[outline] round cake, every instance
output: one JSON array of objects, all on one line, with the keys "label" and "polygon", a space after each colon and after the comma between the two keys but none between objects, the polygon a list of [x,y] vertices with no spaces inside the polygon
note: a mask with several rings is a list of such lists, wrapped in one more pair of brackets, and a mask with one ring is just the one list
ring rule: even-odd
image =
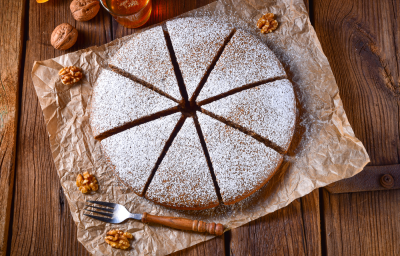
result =
[{"label": "round cake", "polygon": [[122,46],[109,63],[109,69],[102,70],[93,89],[90,112],[90,123],[94,137],[101,141],[102,150],[119,179],[136,194],[161,205],[178,209],[198,210],[214,207],[220,204],[233,204],[251,195],[268,182],[280,165],[293,137],[296,118],[296,111],[294,90],[280,62],[269,48],[249,33],[226,24],[221,24],[209,18],[184,18],[167,22],[164,26],[155,27],[136,35]]}]

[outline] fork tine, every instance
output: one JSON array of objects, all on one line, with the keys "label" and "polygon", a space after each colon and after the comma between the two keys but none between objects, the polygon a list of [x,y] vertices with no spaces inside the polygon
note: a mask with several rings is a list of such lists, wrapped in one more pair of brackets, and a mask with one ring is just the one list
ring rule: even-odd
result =
[{"label": "fork tine", "polygon": [[101,205],[113,208],[118,205],[118,204],[106,202],[96,201],[91,201],[87,200],[86,202],[88,202]]},{"label": "fork tine", "polygon": [[86,207],[90,207],[105,211],[112,213],[115,212],[113,210],[99,207],[89,205],[85,205]]},{"label": "fork tine", "polygon": [[111,214],[103,212],[96,211],[85,209],[83,210],[88,211],[99,214],[112,218],[113,216],[113,214]]},{"label": "fork tine", "polygon": [[84,215],[98,220],[103,222],[112,223],[120,223],[118,222],[114,219],[106,218],[92,215],[84,214],[82,215]]}]

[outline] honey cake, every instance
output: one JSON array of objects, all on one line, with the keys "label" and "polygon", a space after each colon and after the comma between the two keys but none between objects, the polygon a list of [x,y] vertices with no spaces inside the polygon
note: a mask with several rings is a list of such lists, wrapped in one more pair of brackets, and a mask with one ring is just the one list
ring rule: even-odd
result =
[{"label": "honey cake", "polygon": [[145,197],[150,200],[162,205],[178,209],[186,209],[199,210],[214,207],[219,204],[212,178],[194,122],[193,117],[188,117],[173,141],[160,165],[157,170],[146,192]]},{"label": "honey cake", "polygon": [[248,33],[238,29],[235,33],[230,41],[225,48],[211,73],[208,78],[197,99],[198,102],[227,92],[248,85],[277,78],[286,78],[285,70],[273,52],[263,43]]},{"label": "honey cake", "polygon": [[277,145],[283,152],[286,152],[291,142],[294,132],[296,117],[296,104],[294,91],[291,82],[286,79],[263,84],[256,87],[239,92],[221,99],[202,106],[202,108],[208,111],[243,127],[255,133]]},{"label": "honey cake", "polygon": [[104,69],[99,76],[94,87],[91,103],[90,114],[90,122],[94,137],[98,139],[111,131],[130,123],[168,109],[176,107],[177,103],[163,96],[144,86],[111,71]]},{"label": "honey cake", "polygon": [[190,99],[215,58],[224,45],[230,34],[232,33],[233,29],[230,25],[216,22],[209,18],[186,18],[169,21],[166,24],[179,67],[181,71],[189,98]]},{"label": "honey cake", "polygon": [[102,150],[109,161],[112,165],[116,174],[124,184],[130,187],[134,193],[143,196],[145,186],[165,145],[178,121],[182,113],[176,113],[171,115],[160,118],[150,122],[145,123],[111,136],[101,141]]},{"label": "honey cake", "polygon": [[[145,97],[133,93],[139,100],[120,89],[118,93],[108,92],[105,85],[103,94],[110,94],[102,99],[104,105],[119,103],[123,105],[122,115],[115,118],[111,126],[123,127],[105,132],[108,137],[104,139],[99,135],[104,153],[111,163],[118,177],[138,194],[158,204],[173,208],[189,210],[199,210],[217,206],[219,202],[218,186],[224,204],[233,204],[251,195],[267,182],[279,167],[292,138],[295,120],[295,98],[290,82],[285,79],[285,71],[273,53],[260,41],[242,30],[227,33],[221,24],[223,31],[218,32],[218,27],[204,28],[196,40],[180,30],[195,24],[210,23],[208,17],[204,21],[186,18],[167,24],[169,35],[159,27],[143,32],[124,44],[110,64],[113,70],[146,89],[151,88],[159,98]],[[154,104],[155,113],[151,113],[133,120],[130,115],[139,109],[149,109],[148,104]],[[190,104],[181,100],[180,92],[184,93],[182,81],[189,87],[185,90],[192,94]],[[105,117],[97,116],[99,123],[107,119],[109,112],[105,106],[101,108]],[[207,41],[207,34],[212,32],[220,36],[215,39]],[[192,116],[200,110],[208,114],[198,113],[199,126]],[[116,88],[116,78],[111,78],[111,82],[104,82]],[[185,77],[175,78],[181,68]],[[193,39],[194,48],[184,42],[186,36],[189,43]],[[193,53],[185,59],[181,55],[191,51]],[[159,48],[161,51],[159,68],[157,65]],[[169,102],[173,105],[161,104],[162,100]],[[200,93],[197,102],[192,101]],[[95,124],[92,133],[97,134]],[[173,64],[180,69],[174,71]],[[153,47],[159,43],[162,47]],[[94,92],[94,101],[98,98]],[[94,108],[90,114],[92,119]]]},{"label": "honey cake", "polygon": [[110,65],[130,74],[134,77],[139,79],[164,92],[178,101],[182,100],[174,69],[161,25],[138,34],[124,44],[111,60]]},{"label": "honey cake", "polygon": [[251,195],[263,186],[272,176],[281,164],[283,157],[277,152],[251,137],[225,124],[202,113],[198,112],[198,118],[211,160],[213,168],[223,201],[225,205],[233,204]]}]

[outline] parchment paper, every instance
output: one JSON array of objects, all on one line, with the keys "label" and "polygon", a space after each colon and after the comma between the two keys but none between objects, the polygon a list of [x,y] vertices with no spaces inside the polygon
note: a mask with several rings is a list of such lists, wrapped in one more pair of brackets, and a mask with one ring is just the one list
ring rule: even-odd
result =
[{"label": "parchment paper", "polygon": [[[107,66],[109,58],[119,49],[123,42],[135,36],[131,35],[99,47],[93,47],[45,61],[36,61],[32,73],[32,78],[43,112],[49,135],[51,148],[58,174],[74,220],[78,229],[78,239],[88,251],[96,255],[164,255],[189,247],[212,238],[213,236],[180,231],[156,225],[146,225],[138,221],[131,220],[119,225],[110,225],[83,216],[84,200],[96,200],[114,202],[125,205],[130,211],[138,213],[146,212],[159,215],[180,216],[212,222],[219,222],[229,229],[235,228],[286,206],[296,199],[309,193],[315,189],[357,174],[370,160],[363,145],[355,136],[344,111],[336,83],[327,59],[322,50],[314,30],[310,23],[303,0],[221,0],[180,16],[211,16],[219,22],[230,22],[237,28],[242,28],[265,42],[276,54],[285,67],[287,73],[294,86],[297,99],[298,121],[293,142],[280,170],[263,188],[250,197],[232,206],[220,206],[213,209],[198,211],[178,211],[159,206],[136,195],[121,184],[107,165],[100,150],[100,143],[94,140],[89,123],[88,106],[94,84],[101,68]],[[103,240],[107,231],[116,228],[131,232],[135,236],[131,243],[132,249],[125,251],[113,249]],[[86,171],[93,173],[98,179],[100,186],[99,192],[84,196],[75,185],[76,176]],[[62,67],[71,65],[81,67],[84,71],[84,79],[76,85],[70,86],[62,85],[57,73]],[[266,11],[276,14],[279,26],[275,32],[265,35],[261,34],[254,24]]]}]

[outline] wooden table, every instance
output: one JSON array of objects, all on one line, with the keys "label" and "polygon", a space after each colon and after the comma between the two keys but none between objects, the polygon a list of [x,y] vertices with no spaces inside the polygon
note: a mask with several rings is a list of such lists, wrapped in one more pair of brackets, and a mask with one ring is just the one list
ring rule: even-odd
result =
[{"label": "wooden table", "polygon": [[[100,45],[133,32],[120,26],[103,10],[90,22],[74,22],[69,10],[69,0],[52,0],[44,4],[37,4],[35,0],[0,0],[2,8],[0,15],[0,83],[0,255],[89,255],[76,238],[76,228],[67,205],[51,155],[47,133],[41,109],[30,77],[33,61],[52,58],[66,53],[54,49],[50,44],[50,34],[59,23],[67,22],[77,27],[80,34],[77,43],[69,52],[95,45]],[[306,4],[323,49],[329,60],[338,84],[346,112],[357,136],[367,148],[373,165],[399,164],[400,160],[400,99],[400,0],[308,0]],[[227,233],[223,236],[182,251],[175,255],[400,255],[400,190],[339,194],[331,194],[323,188],[293,202],[287,207]],[[153,0],[153,13],[146,27],[207,4],[212,1]]]}]

